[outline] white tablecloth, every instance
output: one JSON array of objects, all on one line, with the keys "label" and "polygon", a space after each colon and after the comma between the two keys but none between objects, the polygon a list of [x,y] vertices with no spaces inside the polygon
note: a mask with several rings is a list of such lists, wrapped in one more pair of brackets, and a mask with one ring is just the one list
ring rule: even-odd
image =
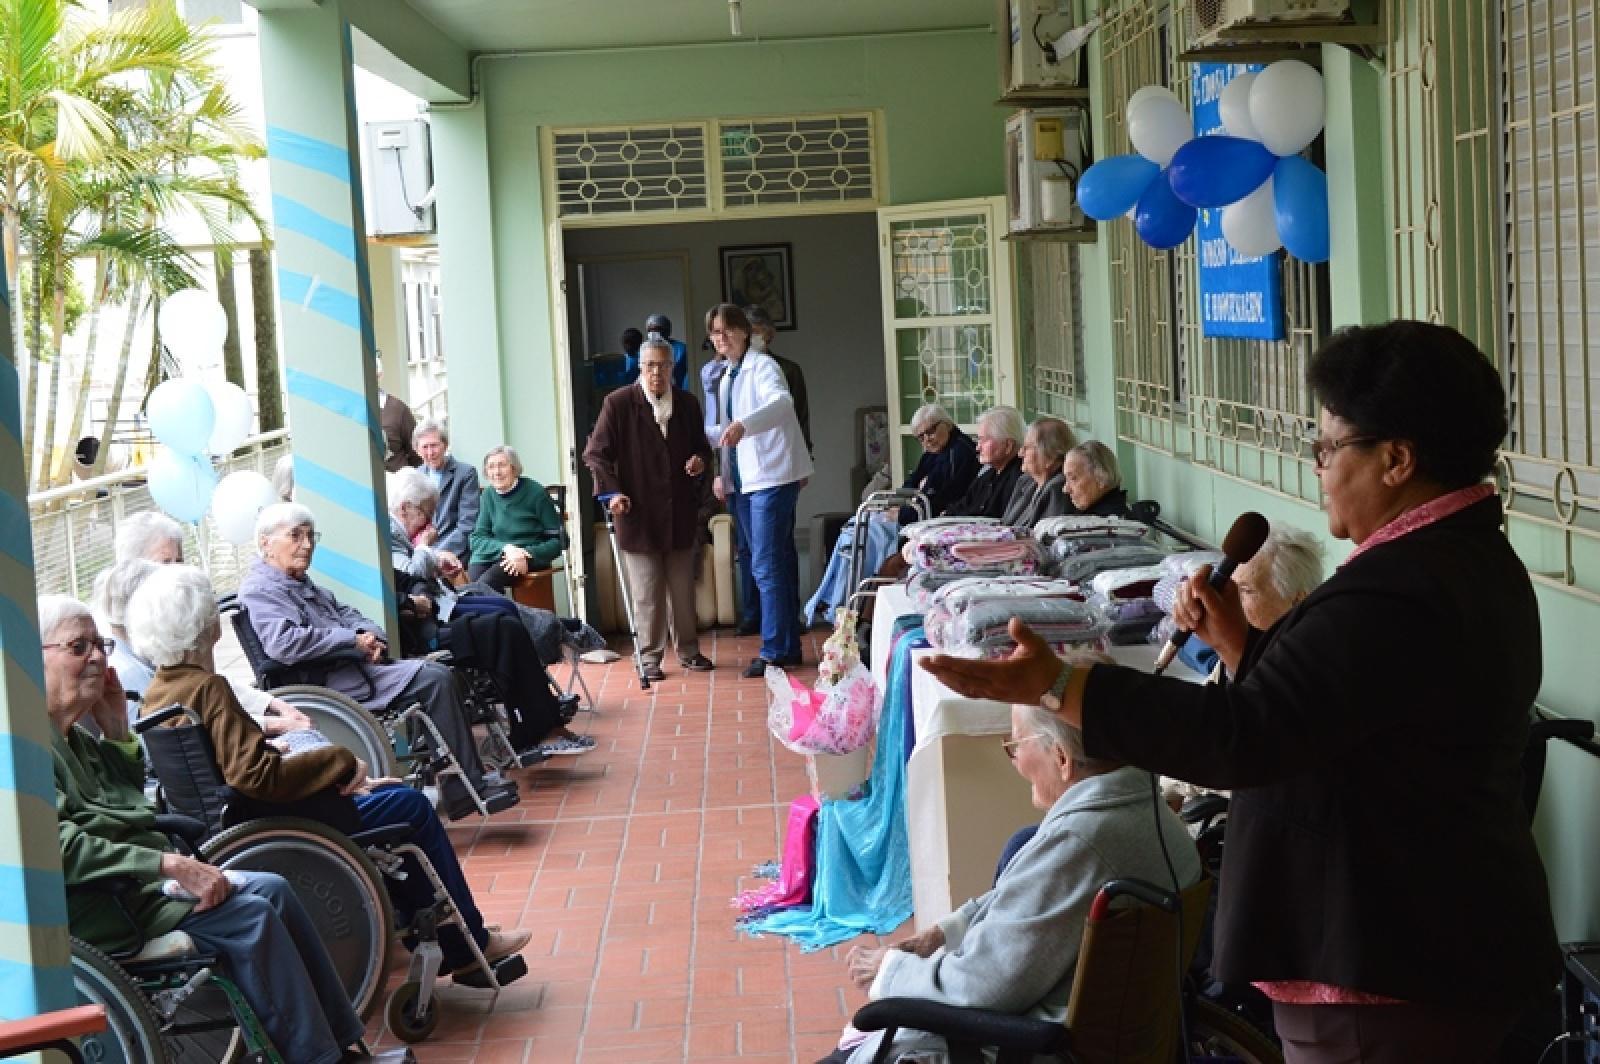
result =
[{"label": "white tablecloth", "polygon": [[886,689],[887,673],[894,624],[899,617],[915,612],[915,605],[904,582],[881,586],[876,597],[872,624],[869,668],[878,681],[880,690]]}]

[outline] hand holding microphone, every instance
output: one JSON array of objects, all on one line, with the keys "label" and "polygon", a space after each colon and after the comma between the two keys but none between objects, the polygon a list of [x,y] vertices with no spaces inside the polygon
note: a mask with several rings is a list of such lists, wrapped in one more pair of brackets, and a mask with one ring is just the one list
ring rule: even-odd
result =
[{"label": "hand holding microphone", "polygon": [[[1222,548],[1224,560],[1207,575],[1204,569],[1180,590],[1178,605],[1173,612],[1180,628],[1162,649],[1153,672],[1162,674],[1196,628],[1218,627],[1218,632],[1207,631],[1208,642],[1217,650],[1231,670],[1236,667],[1246,625],[1236,595],[1224,596],[1235,570],[1252,559],[1267,539],[1271,527],[1260,513],[1246,512],[1236,519],[1224,540]],[[1220,607],[1228,616],[1212,616]],[[1231,638],[1236,628],[1239,639]]]}]

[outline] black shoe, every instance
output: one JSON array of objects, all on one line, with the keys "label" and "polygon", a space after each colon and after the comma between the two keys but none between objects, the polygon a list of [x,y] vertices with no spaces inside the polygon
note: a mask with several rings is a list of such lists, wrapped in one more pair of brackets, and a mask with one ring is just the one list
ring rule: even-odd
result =
[{"label": "black shoe", "polygon": [[744,670],[742,674],[743,678],[763,678],[766,670],[772,663],[758,656],[752,659],[748,666]]},{"label": "black shoe", "polygon": [[665,681],[666,675],[660,664],[654,664],[643,666],[643,675],[650,683]]},{"label": "black shoe", "polygon": [[580,695],[574,694],[562,694],[557,698],[559,719],[563,725],[573,720],[580,708]]},{"label": "black shoe", "polygon": [[795,656],[782,658],[775,662],[776,665],[787,668],[792,667],[797,667],[803,665],[803,656],[799,655],[793,655]]},{"label": "black shoe", "polygon": [[734,635],[742,637],[761,634],[759,624],[749,624],[741,622],[734,627]]},{"label": "black shoe", "polygon": [[687,671],[700,672],[712,671],[715,667],[713,663],[703,655],[697,654],[680,662],[681,666]]}]

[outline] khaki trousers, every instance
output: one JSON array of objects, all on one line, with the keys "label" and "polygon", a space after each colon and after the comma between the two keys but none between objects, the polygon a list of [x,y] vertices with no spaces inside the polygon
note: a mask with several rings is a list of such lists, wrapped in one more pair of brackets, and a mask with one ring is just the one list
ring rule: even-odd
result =
[{"label": "khaki trousers", "polygon": [[695,547],[681,550],[649,553],[622,552],[627,571],[642,660],[648,666],[660,666],[670,632],[680,662],[699,654],[695,600]]}]

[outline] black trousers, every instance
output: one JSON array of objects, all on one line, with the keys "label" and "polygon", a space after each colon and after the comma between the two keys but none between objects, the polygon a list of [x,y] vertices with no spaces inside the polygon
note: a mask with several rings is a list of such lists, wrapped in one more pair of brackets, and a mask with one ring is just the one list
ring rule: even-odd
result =
[{"label": "black trousers", "polygon": [[523,751],[546,739],[561,726],[560,707],[549,675],[526,630],[517,619],[502,612],[453,617],[441,630],[441,644],[448,649],[457,664],[478,668],[492,676],[508,709],[512,746]]}]

